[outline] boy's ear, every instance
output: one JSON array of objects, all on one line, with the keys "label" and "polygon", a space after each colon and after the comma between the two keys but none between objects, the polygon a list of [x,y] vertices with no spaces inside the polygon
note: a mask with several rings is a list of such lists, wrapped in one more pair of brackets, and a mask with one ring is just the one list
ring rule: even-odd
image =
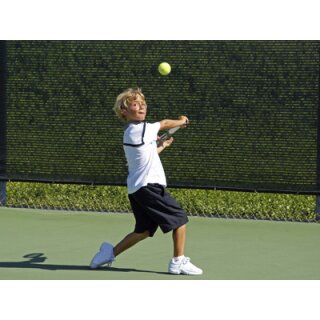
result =
[{"label": "boy's ear", "polygon": [[125,109],[121,109],[121,116],[124,121],[127,121],[127,111]]},{"label": "boy's ear", "polygon": [[127,111],[125,107],[123,106],[120,107],[121,113],[122,115],[126,115],[127,113]]}]

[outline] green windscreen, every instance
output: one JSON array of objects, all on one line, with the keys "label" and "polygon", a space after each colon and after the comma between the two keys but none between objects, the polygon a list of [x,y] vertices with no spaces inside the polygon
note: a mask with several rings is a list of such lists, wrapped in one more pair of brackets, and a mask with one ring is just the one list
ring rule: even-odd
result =
[{"label": "green windscreen", "polygon": [[[6,130],[1,139],[1,147],[5,146],[5,160],[1,161],[1,180],[21,180],[122,185],[126,184],[127,170],[122,143],[123,126],[113,113],[112,109],[116,96],[128,87],[140,87],[144,92],[149,109],[147,121],[153,122],[186,114],[190,120],[189,127],[176,133],[174,144],[161,154],[169,186],[184,187],[307,193],[319,193],[318,129],[319,125],[319,41],[8,41],[2,47],[2,66],[6,66],[6,86],[2,85],[1,116],[6,115]],[[167,76],[161,76],[157,70],[158,64],[165,61],[171,65],[173,71]]]}]

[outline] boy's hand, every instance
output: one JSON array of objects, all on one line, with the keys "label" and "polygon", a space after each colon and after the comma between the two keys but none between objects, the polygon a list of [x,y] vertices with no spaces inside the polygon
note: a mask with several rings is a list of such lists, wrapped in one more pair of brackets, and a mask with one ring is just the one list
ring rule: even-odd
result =
[{"label": "boy's hand", "polygon": [[171,137],[165,140],[160,140],[160,138],[158,135],[157,146],[160,147],[165,148],[170,146],[172,143],[174,139],[172,138],[174,137]]},{"label": "boy's hand", "polygon": [[172,143],[174,139],[173,137],[168,138],[170,139],[164,140],[162,145],[164,146],[162,147],[166,147],[165,148],[170,146]]},{"label": "boy's hand", "polygon": [[162,152],[163,150],[171,145],[174,139],[172,138],[174,137],[169,137],[171,138],[161,141],[163,140],[158,140],[157,143],[157,150],[158,154]]},{"label": "boy's hand", "polygon": [[181,115],[179,118],[179,120],[182,120],[183,122],[183,124],[179,127],[181,128],[185,128],[189,123],[189,119],[185,116]]}]

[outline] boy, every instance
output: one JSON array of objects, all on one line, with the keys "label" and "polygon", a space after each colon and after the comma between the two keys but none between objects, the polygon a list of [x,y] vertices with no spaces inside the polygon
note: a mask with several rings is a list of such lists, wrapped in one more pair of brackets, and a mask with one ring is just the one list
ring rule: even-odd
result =
[{"label": "boy", "polygon": [[154,123],[146,123],[147,106],[144,95],[140,89],[128,89],[117,97],[113,110],[120,119],[126,123],[123,139],[123,145],[128,165],[129,174],[127,179],[128,195],[136,222],[134,231],[130,233],[114,247],[105,241],[101,246],[100,250],[92,259],[90,266],[93,270],[105,264],[110,265],[119,254],[146,238],[154,235],[159,226],[164,233],[173,231],[173,258],[169,261],[168,272],[174,274],[181,274],[198,275],[202,274],[202,270],[193,265],[188,258],[184,256],[184,252],[186,233],[186,224],[188,220],[186,213],[165,189],[166,185],[166,177],[158,154],[173,143],[173,137],[161,143],[158,139],[158,132],[179,126],[183,129],[189,122],[188,117],[182,116],[177,120],[164,120]]}]

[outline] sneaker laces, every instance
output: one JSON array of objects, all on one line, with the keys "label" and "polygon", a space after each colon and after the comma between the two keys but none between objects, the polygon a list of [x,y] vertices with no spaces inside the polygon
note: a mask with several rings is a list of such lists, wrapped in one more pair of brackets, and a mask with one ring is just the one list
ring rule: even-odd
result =
[{"label": "sneaker laces", "polygon": [[190,258],[189,257],[185,257],[182,262],[184,264],[188,264],[186,263],[190,262]]}]

